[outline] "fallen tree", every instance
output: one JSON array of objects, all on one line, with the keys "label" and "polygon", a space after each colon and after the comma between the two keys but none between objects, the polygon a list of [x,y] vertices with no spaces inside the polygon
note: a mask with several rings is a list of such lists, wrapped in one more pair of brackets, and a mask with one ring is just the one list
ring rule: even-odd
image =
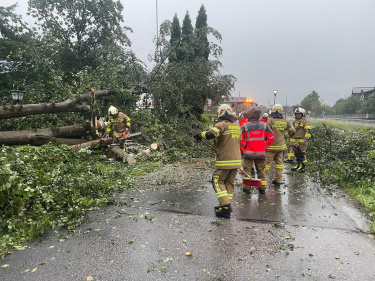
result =
[{"label": "fallen tree", "polygon": [[[112,143],[113,143],[113,138],[102,138],[100,139],[94,140],[83,143],[81,143],[74,145],[70,146],[74,149],[89,148],[100,147],[108,145]],[[135,133],[129,134],[128,139],[139,136],[141,136],[142,133],[141,132],[137,132]]]},{"label": "fallen tree", "polygon": [[[52,103],[48,104],[44,103],[40,104],[14,105],[2,105],[0,108],[0,119],[7,119],[27,116],[31,115],[44,114],[55,113],[74,112],[91,111],[91,106],[87,104],[78,104],[79,102],[86,101],[91,101],[94,92],[89,93],[78,95],[70,98],[62,102],[58,103]],[[112,90],[104,90],[95,92],[95,99],[102,96],[106,96],[116,93]]]},{"label": "fallen tree", "polygon": [[[71,145],[76,144],[82,142],[87,142],[87,139],[83,139],[82,136],[89,135],[91,134],[91,125],[89,121],[85,123],[76,125],[57,127],[41,129],[34,130],[14,131],[0,131],[0,145],[23,145],[27,144],[36,145],[42,145],[50,142],[55,143],[66,144]],[[82,138],[73,140],[74,137],[80,137]],[[63,139],[68,138],[70,139]]]}]

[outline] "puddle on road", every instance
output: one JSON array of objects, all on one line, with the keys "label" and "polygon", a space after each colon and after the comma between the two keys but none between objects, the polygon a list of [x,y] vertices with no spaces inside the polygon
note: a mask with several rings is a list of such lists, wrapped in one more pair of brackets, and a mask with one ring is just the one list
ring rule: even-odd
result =
[{"label": "puddle on road", "polygon": [[[356,205],[347,197],[343,197],[343,191],[337,199],[332,194],[332,189],[328,190],[316,183],[309,181],[307,175],[291,173],[286,168],[283,177],[283,183],[279,188],[269,183],[266,194],[262,195],[254,188],[251,194],[242,193],[241,176],[237,176],[234,195],[232,219],[247,221],[276,222],[292,225],[350,230],[362,229],[367,230],[368,226],[368,220],[362,209],[358,210]],[[207,173],[202,178],[207,181],[202,182],[196,179],[183,182],[173,182],[151,185],[143,190],[126,192],[134,199],[130,203],[135,207],[186,214],[214,216],[213,208],[218,204]],[[269,179],[273,179],[275,169],[271,169]]]}]

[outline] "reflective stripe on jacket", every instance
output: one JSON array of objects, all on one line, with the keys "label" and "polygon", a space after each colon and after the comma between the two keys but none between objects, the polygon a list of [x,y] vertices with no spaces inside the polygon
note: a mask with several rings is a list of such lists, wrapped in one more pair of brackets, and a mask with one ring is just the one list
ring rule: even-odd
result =
[{"label": "reflective stripe on jacket", "polygon": [[287,149],[286,143],[285,140],[285,134],[288,133],[289,137],[295,134],[295,130],[292,124],[289,120],[287,120],[280,118],[269,118],[268,122],[267,120],[267,125],[269,125],[275,135],[275,139],[273,143],[265,150],[270,151],[275,151],[277,152],[282,151],[286,151]]},{"label": "reflective stripe on jacket", "polygon": [[[241,126],[248,122],[248,120],[249,119],[245,118],[239,121],[239,125]],[[244,141],[242,137],[241,138],[241,146],[240,148],[242,153],[244,153],[244,149],[245,150],[242,146],[244,143]]]},{"label": "reflective stripe on jacket", "polygon": [[242,136],[244,140],[244,144],[242,146],[245,150],[243,156],[244,158],[255,159],[265,159],[265,154],[266,148],[272,144],[274,140],[274,134],[270,127],[266,124],[261,122],[258,120],[252,120],[241,127],[242,132]]},{"label": "reflective stripe on jacket", "polygon": [[[215,142],[217,150],[216,160],[215,164],[215,168],[220,169],[236,169],[241,167],[241,156],[240,147],[241,129],[238,123],[225,121],[221,121],[214,126],[211,130],[215,136]],[[201,137],[205,138],[207,132],[203,132]]]},{"label": "reflective stripe on jacket", "polygon": [[126,128],[130,128],[131,123],[130,120],[131,120],[128,116],[121,112],[119,112],[117,118],[113,118],[113,116],[110,117],[108,121],[108,125],[107,130],[108,133],[112,131],[113,131],[113,133],[116,137],[121,135],[125,130]]},{"label": "reflective stripe on jacket", "polygon": [[309,121],[304,117],[300,118],[302,119],[296,119],[293,123],[293,125],[295,128],[296,133],[293,136],[294,139],[309,139],[311,136],[311,127]]}]

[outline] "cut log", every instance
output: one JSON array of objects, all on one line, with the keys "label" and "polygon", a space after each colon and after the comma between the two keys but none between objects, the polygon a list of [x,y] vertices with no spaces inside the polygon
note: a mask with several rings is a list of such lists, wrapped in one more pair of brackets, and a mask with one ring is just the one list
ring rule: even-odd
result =
[{"label": "cut log", "polygon": [[85,139],[79,139],[61,138],[52,138],[50,142],[56,144],[65,144],[70,146],[74,145],[78,145],[82,143],[85,143],[89,140]]},{"label": "cut log", "polygon": [[158,146],[158,144],[156,143],[152,143],[150,146],[151,149],[156,150],[157,150]]},{"label": "cut log", "polygon": [[71,137],[80,137],[84,135],[91,130],[90,122],[85,122],[87,123],[77,125],[57,127],[51,128],[32,130],[18,131],[0,131],[0,145],[23,145],[27,144],[36,145],[40,145],[56,141],[56,138]]},{"label": "cut log", "polygon": [[92,148],[105,146],[110,144],[113,143],[113,139],[111,138],[108,138],[104,139],[100,139],[87,142],[78,144],[76,145],[72,145],[71,148],[76,149],[86,148],[88,147]]},{"label": "cut log", "polygon": [[123,163],[126,163],[127,161],[127,154],[118,146],[113,146],[111,150],[112,152],[113,153],[118,157],[122,159]]},{"label": "cut log", "polygon": [[[105,146],[110,144],[113,143],[113,139],[111,138],[107,138],[103,139],[100,139],[87,142],[76,145],[74,145],[70,146],[74,149],[78,149],[82,148],[91,147],[91,148]],[[141,135],[141,132],[137,132],[135,133],[129,134],[127,138],[130,138],[135,137]]]},{"label": "cut log", "polygon": [[128,154],[127,157],[127,163],[130,164],[135,164],[137,162],[135,158],[135,155],[133,154]]}]

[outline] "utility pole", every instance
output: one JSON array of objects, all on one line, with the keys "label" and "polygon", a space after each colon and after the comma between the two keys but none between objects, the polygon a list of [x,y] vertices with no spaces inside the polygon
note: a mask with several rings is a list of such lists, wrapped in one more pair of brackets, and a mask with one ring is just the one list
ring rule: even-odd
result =
[{"label": "utility pole", "polygon": [[286,97],[286,103],[285,116],[285,120],[287,117],[287,109],[288,111],[287,101],[288,97]]},{"label": "utility pole", "polygon": [[160,57],[161,60],[161,46],[159,46],[159,34],[158,29],[159,28],[158,21],[158,1],[156,0],[156,26],[157,34],[156,32],[157,36],[157,48],[159,47]]}]

